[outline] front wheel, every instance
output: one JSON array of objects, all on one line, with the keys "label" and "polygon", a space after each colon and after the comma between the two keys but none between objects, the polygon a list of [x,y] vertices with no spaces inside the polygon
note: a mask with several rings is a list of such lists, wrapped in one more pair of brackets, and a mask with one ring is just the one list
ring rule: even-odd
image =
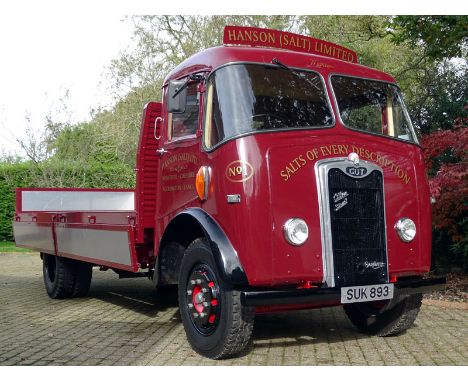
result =
[{"label": "front wheel", "polygon": [[240,292],[227,289],[216,266],[210,247],[205,239],[196,239],[186,250],[181,263],[178,292],[180,313],[188,340],[194,350],[204,356],[214,359],[226,358],[240,353],[249,343],[253,327],[254,317],[254,310],[242,305],[240,299]]},{"label": "front wheel", "polygon": [[409,296],[394,304],[390,302],[383,304],[379,301],[375,302],[358,303],[354,304],[345,304],[343,307],[349,319],[361,332],[382,337],[395,335],[403,332],[412,326],[419,312],[422,301],[422,294],[415,294]]}]

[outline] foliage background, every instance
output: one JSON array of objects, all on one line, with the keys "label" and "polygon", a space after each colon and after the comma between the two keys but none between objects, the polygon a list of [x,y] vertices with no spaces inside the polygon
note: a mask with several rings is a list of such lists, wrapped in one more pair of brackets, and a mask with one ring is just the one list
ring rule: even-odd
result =
[{"label": "foliage background", "polygon": [[112,61],[107,69],[107,86],[115,102],[109,110],[91,110],[91,119],[74,125],[55,122],[52,116],[43,122],[46,128],[44,136],[37,137],[32,126],[27,139],[21,142],[26,158],[15,158],[5,154],[0,158],[0,240],[11,240],[11,220],[14,209],[14,188],[18,186],[45,187],[133,187],[134,181],[133,171],[142,109],[146,102],[161,99],[161,87],[165,75],[187,57],[203,49],[221,44],[223,26],[228,25],[242,25],[272,28],[308,35],[340,44],[357,51],[361,63],[392,74],[397,80],[404,94],[408,110],[425,147],[431,189],[438,200],[434,207],[434,266],[447,269],[454,268],[467,270],[468,247],[467,240],[467,147],[459,144],[466,141],[466,123],[468,116],[468,25],[468,16],[299,16],[290,15],[272,16],[246,15],[226,16],[128,16],[124,22],[131,24],[133,32],[131,46]]}]

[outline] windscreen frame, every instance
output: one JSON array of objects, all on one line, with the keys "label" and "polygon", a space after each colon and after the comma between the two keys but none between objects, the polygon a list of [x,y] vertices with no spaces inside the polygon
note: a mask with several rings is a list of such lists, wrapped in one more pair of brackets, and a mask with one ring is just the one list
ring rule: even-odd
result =
[{"label": "windscreen frame", "polygon": [[280,128],[250,131],[234,135],[228,138],[221,140],[211,147],[207,147],[205,143],[206,127],[206,120],[208,104],[208,91],[209,83],[215,73],[222,68],[233,65],[257,65],[274,68],[278,68],[278,65],[272,63],[266,62],[238,61],[226,63],[215,68],[206,78],[206,90],[203,97],[203,117],[202,126],[203,130],[202,139],[202,147],[205,152],[211,152],[215,150],[219,147],[231,141],[247,136],[259,134],[269,134],[277,132],[288,132],[314,130],[321,130],[334,128],[336,125],[336,120],[334,106],[331,100],[327,83],[322,74],[318,71],[300,67],[288,66],[292,71],[301,71],[315,74],[319,79],[324,91],[327,105],[330,111],[331,119],[330,125],[308,127]]},{"label": "windscreen frame", "polygon": [[[408,112],[406,105],[402,96],[402,92],[400,86],[395,82],[388,81],[367,77],[338,73],[330,73],[328,77],[328,83],[330,91],[331,92],[336,110],[338,120],[343,127],[351,131],[357,132],[383,138],[392,139],[399,142],[415,145],[421,148],[421,145],[419,141],[418,135]],[[404,139],[393,136],[381,134],[351,127],[349,126],[342,120],[340,108],[332,81],[334,77],[343,77],[381,83],[393,86],[398,90],[399,98],[403,106],[402,109],[406,119],[409,123],[414,141]]]}]

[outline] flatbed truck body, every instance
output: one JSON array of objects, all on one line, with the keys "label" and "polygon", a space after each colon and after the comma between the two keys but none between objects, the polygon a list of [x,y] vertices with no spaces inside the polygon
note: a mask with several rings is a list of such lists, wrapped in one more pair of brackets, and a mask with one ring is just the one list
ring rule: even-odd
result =
[{"label": "flatbed truck body", "polygon": [[44,278],[51,298],[84,295],[89,287],[91,265],[114,270],[123,276],[146,275],[158,286],[178,283],[181,314],[189,342],[199,353],[215,359],[238,354],[249,342],[255,313],[326,306],[343,305],[352,323],[367,334],[390,335],[409,328],[416,317],[424,291],[444,288],[444,278],[427,278],[431,262],[431,205],[422,152],[393,76],[357,64],[357,55],[345,48],[305,36],[259,28],[225,27],[224,46],[211,48],[190,57],[169,73],[164,82],[162,103],[148,102],[143,113],[136,167],[136,188],[132,190],[78,189],[18,189],[14,230],[16,245],[40,251],[44,259]]}]

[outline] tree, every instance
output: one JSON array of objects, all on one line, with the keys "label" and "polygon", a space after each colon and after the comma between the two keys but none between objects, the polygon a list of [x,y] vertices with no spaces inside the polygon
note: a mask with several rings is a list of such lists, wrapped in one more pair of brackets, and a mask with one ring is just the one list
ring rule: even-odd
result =
[{"label": "tree", "polygon": [[396,16],[390,20],[389,25],[392,31],[393,41],[398,44],[408,42],[412,48],[423,47],[426,56],[435,61],[440,61],[448,58],[459,57],[466,57],[466,52],[468,41],[468,16],[456,15],[448,16]]}]

